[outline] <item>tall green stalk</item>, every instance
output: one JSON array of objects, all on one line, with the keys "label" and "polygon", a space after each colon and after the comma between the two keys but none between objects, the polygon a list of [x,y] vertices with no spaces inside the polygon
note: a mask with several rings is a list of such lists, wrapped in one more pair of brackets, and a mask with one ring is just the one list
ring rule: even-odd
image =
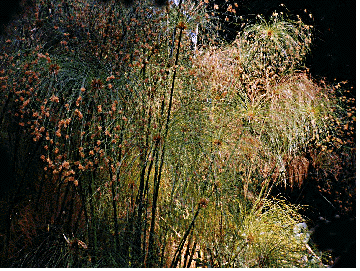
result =
[{"label": "tall green stalk", "polygon": [[[157,204],[158,199],[159,195],[159,191],[161,180],[162,169],[164,161],[165,149],[166,145],[166,141],[169,129],[169,125],[171,113],[174,92],[177,67],[179,59],[180,51],[181,40],[184,28],[180,26],[179,40],[178,40],[176,56],[173,75],[172,79],[172,83],[170,93],[169,102],[166,121],[162,147],[160,161],[160,166],[155,168],[154,181],[154,185],[153,200],[150,229],[149,238],[149,258],[148,267],[153,267],[155,256],[154,240],[155,230],[155,224]],[[181,5],[181,1],[179,5]]]}]

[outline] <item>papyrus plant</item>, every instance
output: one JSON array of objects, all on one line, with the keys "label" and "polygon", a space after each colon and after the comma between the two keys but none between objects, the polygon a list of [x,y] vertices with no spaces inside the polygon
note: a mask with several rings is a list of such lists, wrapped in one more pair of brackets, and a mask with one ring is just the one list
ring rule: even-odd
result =
[{"label": "papyrus plant", "polygon": [[259,78],[258,87],[267,90],[269,81],[290,73],[297,69],[302,68],[306,56],[309,52],[312,38],[311,30],[312,26],[304,24],[299,16],[296,20],[290,20],[284,13],[280,14],[275,12],[267,19],[260,15],[257,16],[255,22],[246,26],[238,36],[234,42],[239,50],[238,57],[245,72],[249,76],[253,79]]}]

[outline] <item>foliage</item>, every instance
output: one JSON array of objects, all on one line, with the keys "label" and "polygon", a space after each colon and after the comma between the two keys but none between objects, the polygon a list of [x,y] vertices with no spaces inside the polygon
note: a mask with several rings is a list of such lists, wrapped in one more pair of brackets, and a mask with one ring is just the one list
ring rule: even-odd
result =
[{"label": "foliage", "polygon": [[[270,77],[275,74],[280,75],[291,72],[299,66],[303,62],[311,44],[311,34],[310,30],[311,26],[303,24],[299,16],[297,22],[285,19],[283,15],[275,12],[268,21],[258,15],[259,22],[252,25],[247,26],[242,33],[238,45],[243,54],[242,59],[246,61],[244,65],[248,67],[249,72],[255,72],[254,75]],[[256,65],[249,64],[254,61]],[[256,71],[253,71],[254,67]]]},{"label": "foliage", "polygon": [[308,267],[310,263],[307,258],[313,259],[317,266],[321,266],[321,262],[313,252],[308,250],[306,242],[299,241],[294,234],[294,229],[298,223],[302,222],[302,218],[297,212],[297,207],[289,205],[283,200],[259,200],[248,210],[239,200],[235,200],[238,204],[236,214],[224,205],[220,215],[224,221],[228,220],[227,226],[220,229],[220,232],[214,236],[211,232],[202,232],[208,237],[204,239],[204,244],[207,248],[205,253],[207,261],[202,264],[214,267],[224,267],[222,268],[237,267],[245,268],[252,267]]},{"label": "foliage", "polygon": [[[310,263],[303,260],[309,253],[305,245],[294,240],[293,227],[304,220],[293,205],[269,197],[274,185],[281,183],[289,187],[301,186],[307,176],[310,162],[307,151],[338,139],[332,121],[339,121],[338,110],[329,90],[314,83],[306,73],[296,73],[309,46],[307,27],[300,22],[288,22],[274,14],[270,22],[264,21],[248,28],[233,44],[214,47],[215,30],[205,11],[206,1],[195,4],[190,1],[182,1],[162,7],[152,6],[152,2],[144,1],[126,7],[117,1],[99,2],[84,0],[61,1],[57,0],[47,1],[37,0],[27,15],[14,21],[2,43],[1,63],[1,137],[11,145],[16,173],[15,196],[9,197],[2,254],[4,265],[27,267],[188,267],[199,264],[221,267],[280,267],[305,266]],[[190,40],[194,31],[204,33],[201,49]],[[16,198],[24,194],[27,201],[20,201]],[[253,38],[256,46],[250,47],[249,43]]]}]

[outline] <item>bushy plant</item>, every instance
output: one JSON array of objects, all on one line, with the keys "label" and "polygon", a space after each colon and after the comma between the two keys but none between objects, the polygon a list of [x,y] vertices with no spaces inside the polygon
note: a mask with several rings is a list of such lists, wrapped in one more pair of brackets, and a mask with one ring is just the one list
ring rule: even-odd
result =
[{"label": "bushy plant", "polygon": [[[210,232],[208,228],[199,230],[203,235],[208,236],[200,243],[207,248],[203,253],[202,265],[210,267],[221,267],[225,268],[234,267],[240,268],[259,267],[307,267],[312,264],[318,267],[322,266],[320,258],[315,253],[308,245],[306,240],[297,238],[294,230],[305,220],[298,214],[298,207],[289,205],[284,199],[258,200],[249,210],[238,198],[229,203],[223,205],[217,216],[212,218],[223,226],[214,232]],[[232,204],[237,210],[236,212],[230,207]],[[210,217],[205,218],[209,223],[210,218]]]},{"label": "bushy plant", "polygon": [[[29,203],[11,201],[6,239],[3,245],[3,260],[10,252],[15,254],[12,265],[26,267],[114,267],[191,267],[195,263],[223,267],[273,267],[306,265],[302,258],[309,255],[306,246],[294,240],[293,225],[304,221],[295,207],[280,201],[267,199],[273,186],[280,182],[291,187],[300,186],[306,177],[309,165],[308,149],[323,146],[334,132],[330,122],[338,120],[334,110],[334,103],[324,88],[319,87],[304,73],[295,73],[309,48],[309,28],[300,22],[290,22],[275,13],[269,22],[263,21],[247,28],[232,45],[214,47],[214,29],[205,12],[206,1],[195,4],[190,1],[180,1],[159,8],[150,1],[139,1],[129,7],[115,1],[101,2],[82,0],[63,1],[57,0],[47,1],[37,0],[26,16],[14,21],[2,43],[1,66],[1,132],[8,141],[20,142],[18,155],[23,155],[16,164],[21,178],[26,179],[27,171],[21,171],[23,161],[31,154],[38,165],[33,183],[34,193],[29,195]],[[194,32],[207,34],[202,40],[201,49],[194,41]],[[27,211],[10,221],[20,206]],[[15,233],[21,233],[19,240],[13,237]]]},{"label": "bushy plant", "polygon": [[297,21],[291,20],[282,13],[274,12],[270,18],[266,19],[259,14],[255,23],[247,25],[235,41],[239,49],[238,58],[240,58],[244,69],[252,78],[263,78],[268,80],[276,77],[280,77],[286,74],[292,73],[296,69],[301,68],[304,62],[306,56],[309,52],[312,38],[311,30],[312,26],[304,24],[299,16]]},{"label": "bushy plant", "polygon": [[[170,115],[175,104],[174,95],[179,65],[186,65],[187,57],[193,53],[189,46],[190,41],[185,34],[186,28],[205,22],[201,17],[201,5],[196,6],[185,3],[165,8],[157,8],[148,2],[126,8],[118,3],[94,3],[86,1],[54,1],[46,3],[38,0],[33,8],[34,14],[13,24],[26,26],[21,39],[5,40],[2,66],[16,62],[16,67],[9,65],[3,72],[8,76],[2,77],[4,103],[2,109],[15,115],[15,120],[43,150],[41,157],[45,172],[39,186],[44,187],[43,182],[52,182],[54,191],[48,191],[57,195],[52,203],[54,209],[43,218],[43,223],[61,224],[65,235],[77,234],[76,238],[86,240],[90,262],[95,262],[102,255],[114,258],[117,265],[126,266],[159,265],[156,245],[159,241],[156,226],[159,194]],[[114,240],[109,251],[103,252],[97,240],[101,230],[98,223],[112,224],[111,229],[102,239]],[[15,27],[9,35],[17,35]],[[21,78],[20,85],[14,82]],[[13,85],[17,87],[12,89],[7,86]],[[8,114],[7,120],[14,116]]]}]

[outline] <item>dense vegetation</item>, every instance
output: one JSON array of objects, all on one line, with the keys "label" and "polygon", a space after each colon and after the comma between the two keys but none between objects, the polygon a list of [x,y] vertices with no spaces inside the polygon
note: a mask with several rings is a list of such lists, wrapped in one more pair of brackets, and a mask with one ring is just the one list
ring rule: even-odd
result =
[{"label": "dense vegetation", "polygon": [[[344,194],[335,196],[343,214],[353,211],[355,194],[355,145],[353,139],[355,123],[354,101],[342,98],[346,90],[341,83],[332,85],[314,81],[304,64],[311,47],[312,26],[304,23],[300,17],[275,12],[266,17],[259,15],[244,23],[243,29],[231,44],[220,39],[222,24],[216,18],[217,6],[205,1],[183,1],[161,6],[158,1],[139,1],[131,5],[117,1],[63,0],[36,0],[24,13],[7,27],[1,41],[0,70],[0,140],[4,162],[1,199],[1,265],[17,267],[181,267],[200,266],[223,267],[322,267],[332,263],[331,255],[318,250],[309,238],[310,232],[302,226],[309,221],[302,210],[312,207],[301,206],[273,193],[275,189],[296,190],[310,182],[326,196],[335,187],[341,186]],[[227,11],[234,14],[233,6],[228,5]]]}]

